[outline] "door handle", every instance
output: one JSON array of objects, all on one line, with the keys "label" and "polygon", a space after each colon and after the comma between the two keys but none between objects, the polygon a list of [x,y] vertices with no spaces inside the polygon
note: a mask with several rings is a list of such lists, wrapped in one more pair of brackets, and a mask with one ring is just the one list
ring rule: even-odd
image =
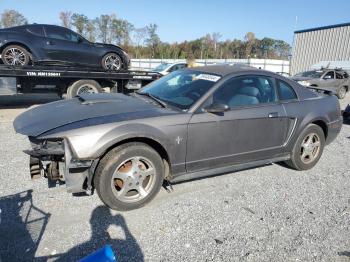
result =
[{"label": "door handle", "polygon": [[272,112],[268,114],[268,117],[271,118],[277,118],[279,116],[278,112]]},{"label": "door handle", "polygon": [[49,45],[53,45],[55,44],[51,41],[47,41],[46,44]]}]

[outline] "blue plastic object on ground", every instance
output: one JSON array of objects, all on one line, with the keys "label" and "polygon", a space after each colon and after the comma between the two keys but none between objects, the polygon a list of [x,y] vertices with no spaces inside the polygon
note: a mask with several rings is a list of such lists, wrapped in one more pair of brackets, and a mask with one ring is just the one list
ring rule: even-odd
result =
[{"label": "blue plastic object on ground", "polygon": [[102,248],[98,250],[86,257],[80,260],[80,262],[117,262],[116,258],[112,249],[111,246],[107,245]]}]

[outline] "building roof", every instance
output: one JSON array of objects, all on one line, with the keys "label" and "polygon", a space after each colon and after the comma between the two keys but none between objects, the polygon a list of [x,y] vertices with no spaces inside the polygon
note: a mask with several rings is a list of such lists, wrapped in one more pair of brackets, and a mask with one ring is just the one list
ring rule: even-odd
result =
[{"label": "building roof", "polygon": [[341,24],[330,25],[328,26],[318,27],[307,29],[302,30],[298,30],[294,32],[295,34],[308,32],[320,30],[330,29],[340,27],[350,26],[350,23],[343,23]]}]

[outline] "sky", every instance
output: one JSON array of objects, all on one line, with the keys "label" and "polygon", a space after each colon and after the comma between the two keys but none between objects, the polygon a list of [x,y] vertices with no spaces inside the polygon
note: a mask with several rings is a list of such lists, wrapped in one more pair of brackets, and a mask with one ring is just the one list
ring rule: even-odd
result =
[{"label": "sky", "polygon": [[90,18],[94,18],[102,14],[116,14],[119,18],[126,19],[137,27],[141,27],[154,22],[159,26],[158,33],[162,41],[172,42],[197,39],[208,33],[220,32],[223,40],[236,38],[243,39],[246,32],[254,32],[257,38],[269,37],[286,41],[292,45],[293,39],[293,32],[297,30],[342,23],[350,22],[350,0],[334,0],[330,1],[320,0],[260,0],[179,0],[110,0],[0,0],[0,13],[7,9],[14,9],[21,13],[32,23],[61,24],[58,15],[60,11],[70,11],[84,14]]}]

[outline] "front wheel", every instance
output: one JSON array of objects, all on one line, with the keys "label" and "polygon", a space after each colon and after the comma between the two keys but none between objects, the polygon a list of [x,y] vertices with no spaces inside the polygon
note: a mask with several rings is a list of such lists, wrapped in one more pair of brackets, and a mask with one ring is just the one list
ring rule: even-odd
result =
[{"label": "front wheel", "polygon": [[337,97],[340,99],[344,99],[346,95],[347,90],[346,87],[343,86],[339,88],[337,92]]},{"label": "front wheel", "polygon": [[310,124],[300,135],[297,140],[295,144],[291,153],[291,159],[285,162],[289,166],[297,170],[306,170],[310,169],[316,165],[320,158],[322,154],[325,143],[325,136],[323,130],[318,126],[314,124]]},{"label": "front wheel", "polygon": [[123,65],[121,57],[118,54],[114,53],[107,53],[102,59],[102,67],[106,70],[118,71],[121,70]]},{"label": "front wheel", "polygon": [[159,191],[162,185],[164,177],[164,167],[162,159],[154,149],[142,143],[128,143],[121,146],[114,148],[103,157],[96,170],[94,181],[94,186],[101,200],[110,208],[116,210],[131,210],[143,206],[152,200]]},{"label": "front wheel", "polygon": [[24,48],[20,46],[16,45],[8,45],[2,52],[1,57],[5,65],[18,66],[24,66],[29,64],[30,59],[30,55],[28,51]]}]

